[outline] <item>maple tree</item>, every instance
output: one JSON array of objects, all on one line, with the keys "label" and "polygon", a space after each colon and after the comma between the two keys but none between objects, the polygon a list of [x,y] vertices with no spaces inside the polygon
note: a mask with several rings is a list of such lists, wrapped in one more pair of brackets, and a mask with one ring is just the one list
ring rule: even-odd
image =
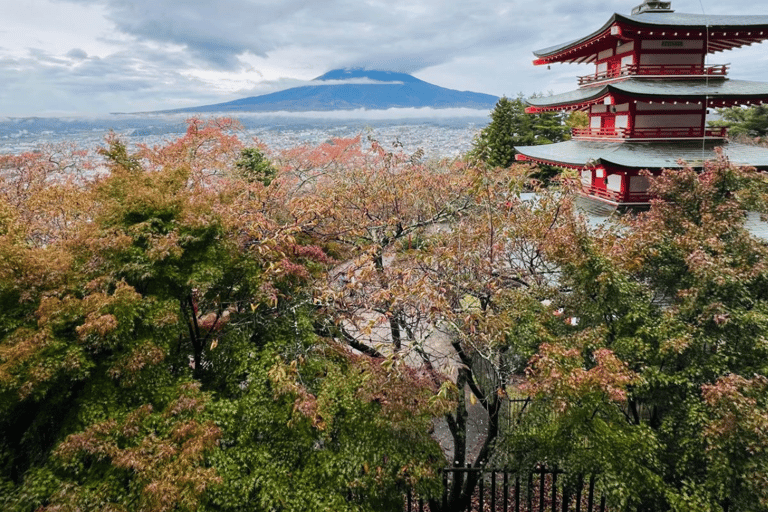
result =
[{"label": "maple tree", "polygon": [[[745,229],[746,211],[761,211],[767,182],[762,172],[734,167],[722,156],[699,172],[689,169],[665,172],[653,182],[654,201],[648,211],[619,217],[610,226],[592,227],[577,219],[557,227],[543,251],[559,270],[558,282],[565,292],[550,298],[557,311],[542,325],[547,338],[529,363],[524,391],[536,398],[505,446],[518,462],[544,460],[577,472],[598,473],[621,509],[717,510],[728,500],[751,509],[750,500],[760,498],[755,485],[764,472],[749,463],[750,451],[735,449],[739,439],[759,451],[762,441],[735,435],[734,416],[722,398],[729,396],[749,404],[751,378],[757,388],[766,370],[765,317],[765,243]],[[744,425],[759,424],[763,409],[756,407],[744,419]],[[755,469],[754,473],[722,470],[727,466]]]},{"label": "maple tree", "polygon": [[[293,510],[314,509],[309,495],[337,510],[353,490],[364,504],[349,503],[349,509],[382,509],[400,496],[404,485],[437,482],[436,444],[428,437],[428,423],[437,406],[426,384],[397,365],[386,370],[402,377],[377,379],[375,388],[348,385],[340,376],[363,365],[336,352],[323,350],[315,332],[316,309],[306,285],[332,260],[306,237],[287,205],[291,176],[269,182],[240,175],[236,164],[245,150],[229,121],[192,121],[186,135],[162,147],[139,147],[134,154],[112,135],[101,153],[103,170],[79,180],[79,173],[52,167],[48,155],[4,158],[2,179],[12,185],[0,204],[0,299],[5,306],[0,327],[0,427],[4,434],[0,447],[2,508],[10,510],[162,510],[239,509],[242,503],[285,501]],[[318,423],[301,402],[319,401],[323,421]],[[400,403],[411,413],[406,423],[391,405]],[[394,442],[408,435],[413,439],[407,447]],[[245,487],[244,471],[256,479]],[[284,365],[294,369],[280,378]]]},{"label": "maple tree", "polygon": [[[655,200],[648,211],[615,218],[615,223],[595,228],[574,208],[576,181],[565,175],[543,188],[529,166],[494,167],[473,157],[438,162],[358,137],[274,152],[257,142],[247,147],[235,122],[192,120],[186,135],[163,146],[129,149],[112,135],[98,157],[55,148],[42,153],[0,157],[0,428],[0,505],[7,510],[394,510],[409,487],[429,500],[431,511],[442,510],[439,469],[447,464],[477,467],[500,465],[528,469],[541,463],[567,468],[567,478],[593,473],[616,507],[627,510],[717,510],[726,500],[748,511],[765,507],[766,343],[766,245],[745,229],[745,212],[765,209],[765,176],[719,159],[698,172],[686,168],[652,179]],[[448,511],[468,505],[478,476],[458,474],[447,491]],[[513,414],[509,399],[529,397],[522,415]]]}]

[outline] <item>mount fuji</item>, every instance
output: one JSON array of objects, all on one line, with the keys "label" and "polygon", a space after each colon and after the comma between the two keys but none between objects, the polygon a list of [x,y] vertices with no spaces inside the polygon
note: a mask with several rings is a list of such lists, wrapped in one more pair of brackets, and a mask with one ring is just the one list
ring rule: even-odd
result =
[{"label": "mount fuji", "polygon": [[461,108],[489,110],[493,108],[499,98],[493,95],[443,88],[418,79],[409,74],[386,71],[368,70],[355,68],[333,70],[316,78],[308,85],[288,89],[272,93],[216,104],[162,111],[166,113],[179,112],[271,112],[284,111],[295,112],[353,110],[384,110],[394,108],[432,108],[436,109]]}]

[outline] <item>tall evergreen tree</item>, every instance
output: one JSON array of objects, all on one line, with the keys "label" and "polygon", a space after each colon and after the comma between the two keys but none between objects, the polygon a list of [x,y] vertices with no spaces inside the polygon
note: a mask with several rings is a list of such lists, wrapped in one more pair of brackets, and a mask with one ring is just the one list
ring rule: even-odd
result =
[{"label": "tall evergreen tree", "polygon": [[523,146],[545,144],[562,141],[568,139],[568,128],[564,123],[561,114],[553,112],[549,112],[534,114],[526,114],[525,110],[526,106],[524,98],[520,95],[514,99],[503,97],[499,100],[491,114],[491,122],[483,129],[474,142],[474,147],[471,154],[484,161],[494,167],[508,167],[514,163],[514,158],[516,153],[515,146]]}]

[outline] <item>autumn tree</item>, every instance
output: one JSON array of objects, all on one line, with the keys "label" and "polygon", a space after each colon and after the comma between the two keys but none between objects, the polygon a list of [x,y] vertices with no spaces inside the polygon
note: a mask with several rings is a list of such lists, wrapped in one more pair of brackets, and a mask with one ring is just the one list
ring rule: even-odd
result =
[{"label": "autumn tree", "polygon": [[[266,508],[278,503],[290,510],[310,510],[316,501],[337,510],[388,510],[405,485],[428,486],[437,481],[436,444],[427,436],[431,415],[443,407],[433,399],[433,383],[401,366],[370,366],[330,347],[315,335],[316,306],[306,284],[332,260],[305,235],[286,207],[289,180],[246,180],[235,171],[244,147],[228,121],[192,121],[186,135],[166,145],[132,151],[112,136],[101,154],[109,171],[89,181],[51,180],[47,160],[30,157],[3,160],[3,180],[36,183],[0,201],[0,299],[5,306],[0,327],[0,501],[4,510],[166,510],[241,509],[245,502]],[[352,387],[341,377],[349,373],[360,375]],[[397,415],[400,405],[409,412],[408,421]],[[369,372],[380,376],[367,387]],[[407,446],[394,441],[411,435]],[[370,444],[373,431],[379,443]]]},{"label": "autumn tree", "polygon": [[[765,176],[750,169],[738,169],[720,157],[699,173],[691,169],[666,172],[653,183],[654,200],[649,211],[621,218],[619,225],[595,229],[576,219],[555,229],[549,243],[541,247],[549,260],[559,268],[559,285],[565,292],[551,298],[555,312],[541,326],[545,340],[528,364],[526,384],[520,388],[535,398],[520,427],[507,438],[506,451],[519,461],[543,460],[583,473],[599,471],[604,485],[622,510],[718,510],[727,499],[751,509],[762,498],[755,484],[763,473],[722,473],[723,467],[752,468],[748,452],[737,449],[739,441],[761,451],[763,439],[746,437],[746,427],[761,423],[761,401],[735,425],[734,408],[751,403],[766,371],[764,267],[766,245],[745,228],[745,212],[764,208]],[[725,396],[736,402],[726,407]]]},{"label": "autumn tree", "polygon": [[[541,302],[553,285],[554,268],[546,262],[539,247],[547,232],[568,215],[568,203],[553,193],[542,193],[537,201],[521,200],[520,192],[533,186],[529,179],[532,169],[526,165],[500,169],[463,162],[423,162],[419,155],[407,155],[398,150],[388,151],[374,142],[368,150],[359,139],[343,140],[282,155],[284,168],[294,176],[296,196],[291,203],[294,218],[303,218],[304,233],[330,246],[345,260],[319,284],[317,302],[335,323],[327,327],[327,334],[370,358],[383,358],[424,370],[447,396],[455,398],[455,406],[443,416],[448,434],[443,440],[448,464],[481,468],[493,462],[509,381],[523,370],[528,357],[534,354],[538,338],[529,336],[538,316],[547,314]],[[449,509],[467,505],[477,480],[473,474],[464,480],[463,475],[455,479],[448,499]],[[487,425],[487,432],[473,438],[472,429],[482,421]],[[484,413],[470,418],[469,411],[480,407]],[[441,504],[434,500],[431,510],[440,510]]]}]

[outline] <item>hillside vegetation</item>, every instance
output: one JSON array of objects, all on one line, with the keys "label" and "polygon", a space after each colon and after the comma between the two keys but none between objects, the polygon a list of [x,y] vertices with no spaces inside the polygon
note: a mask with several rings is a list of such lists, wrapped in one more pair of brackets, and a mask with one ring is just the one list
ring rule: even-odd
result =
[{"label": "hillside vegetation", "polygon": [[[403,492],[411,488],[428,500],[432,511],[442,510],[440,469],[451,465],[530,468],[539,462],[566,468],[569,475],[593,474],[614,510],[720,510],[727,499],[734,510],[766,510],[768,497],[768,246],[744,230],[745,211],[765,209],[768,181],[763,174],[717,160],[700,172],[687,169],[651,180],[656,199],[647,212],[619,217],[610,226],[589,227],[572,206],[578,181],[564,174],[541,190],[529,166],[494,167],[474,157],[438,162],[356,137],[272,153],[256,141],[245,145],[234,122],[191,120],[186,134],[164,146],[129,149],[111,136],[98,156],[54,147],[44,152],[0,157],[0,509],[12,511],[270,511],[393,511],[402,506]],[[445,511],[467,504],[476,481],[471,475],[454,480]],[[530,397],[532,402],[516,422],[508,421],[509,397]],[[480,411],[486,428],[473,437],[469,410]]]}]

